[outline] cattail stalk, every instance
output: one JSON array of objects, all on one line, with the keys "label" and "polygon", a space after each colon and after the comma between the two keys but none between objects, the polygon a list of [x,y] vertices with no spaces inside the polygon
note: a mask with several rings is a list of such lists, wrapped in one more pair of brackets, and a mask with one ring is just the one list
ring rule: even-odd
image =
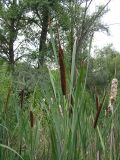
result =
[{"label": "cattail stalk", "polygon": [[98,112],[99,108],[99,98],[97,94],[96,96],[96,109]]}]

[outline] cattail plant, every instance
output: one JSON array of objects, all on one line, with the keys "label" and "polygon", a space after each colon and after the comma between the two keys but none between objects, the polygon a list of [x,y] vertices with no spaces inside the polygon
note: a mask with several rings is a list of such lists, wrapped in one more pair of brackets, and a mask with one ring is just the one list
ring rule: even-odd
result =
[{"label": "cattail plant", "polygon": [[[118,81],[115,77],[112,81],[111,86],[111,90],[109,100],[109,104],[107,109],[107,113],[111,112],[113,114],[114,111],[113,106],[116,100],[117,92]],[[116,138],[115,133],[116,129],[113,121],[112,120],[111,126],[111,130],[109,138],[110,153],[110,159],[112,159],[112,154],[114,149],[115,141]]]},{"label": "cattail plant", "polygon": [[65,97],[67,92],[66,89],[66,73],[64,61],[64,56],[63,49],[62,49],[60,40],[59,31],[58,23],[56,24],[57,26],[56,25],[57,29],[58,42],[59,46],[58,44],[59,49],[58,54],[59,64],[60,70],[59,68],[60,71],[61,85],[62,92]]},{"label": "cattail plant", "polygon": [[109,100],[109,104],[107,110],[107,112],[112,112],[113,114],[113,104],[114,104],[116,100],[117,92],[118,81],[115,77],[112,81],[111,86],[111,90]]}]

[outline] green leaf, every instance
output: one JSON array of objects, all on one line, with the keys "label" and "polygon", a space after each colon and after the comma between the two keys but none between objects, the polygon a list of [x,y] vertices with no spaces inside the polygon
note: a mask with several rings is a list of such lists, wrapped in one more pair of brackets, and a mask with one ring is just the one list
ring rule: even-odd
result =
[{"label": "green leaf", "polygon": [[15,150],[10,147],[3,144],[0,144],[0,147],[5,148],[11,151],[17,155],[23,160],[24,160]]}]

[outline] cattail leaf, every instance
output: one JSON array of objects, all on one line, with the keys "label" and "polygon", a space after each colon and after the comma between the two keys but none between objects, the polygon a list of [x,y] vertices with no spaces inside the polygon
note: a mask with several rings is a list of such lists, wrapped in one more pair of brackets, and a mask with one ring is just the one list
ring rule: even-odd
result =
[{"label": "cattail leaf", "polygon": [[103,151],[105,152],[105,147],[104,143],[100,130],[98,126],[97,125],[97,129],[100,140]]},{"label": "cattail leaf", "polygon": [[56,98],[56,90],[54,80],[53,76],[50,69],[48,68],[49,73],[50,77],[51,84],[52,86],[55,98]]},{"label": "cattail leaf", "polygon": [[0,144],[0,147],[7,149],[11,151],[17,155],[20,159],[24,160],[15,150],[10,147],[3,144]]},{"label": "cattail leaf", "polygon": [[75,40],[73,48],[72,59],[71,73],[71,78],[70,91],[70,96],[72,94],[73,84],[75,71],[75,64],[76,50],[76,38]]}]

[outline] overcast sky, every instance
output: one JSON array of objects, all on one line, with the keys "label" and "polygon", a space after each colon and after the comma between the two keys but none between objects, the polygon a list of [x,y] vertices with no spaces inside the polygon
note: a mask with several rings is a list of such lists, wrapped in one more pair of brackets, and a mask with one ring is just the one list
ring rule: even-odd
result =
[{"label": "overcast sky", "polygon": [[[95,33],[94,41],[93,42],[93,46],[98,46],[96,47],[101,48],[110,43],[113,43],[113,47],[118,51],[120,51],[120,0],[111,0],[111,1],[108,6],[108,8],[111,10],[102,18],[102,22],[104,22],[104,23],[109,25],[110,36],[106,35],[108,34],[102,33]],[[91,8],[94,12],[95,9],[96,4],[97,5],[104,4],[108,2],[108,0],[93,0],[93,2],[91,6]]]}]

